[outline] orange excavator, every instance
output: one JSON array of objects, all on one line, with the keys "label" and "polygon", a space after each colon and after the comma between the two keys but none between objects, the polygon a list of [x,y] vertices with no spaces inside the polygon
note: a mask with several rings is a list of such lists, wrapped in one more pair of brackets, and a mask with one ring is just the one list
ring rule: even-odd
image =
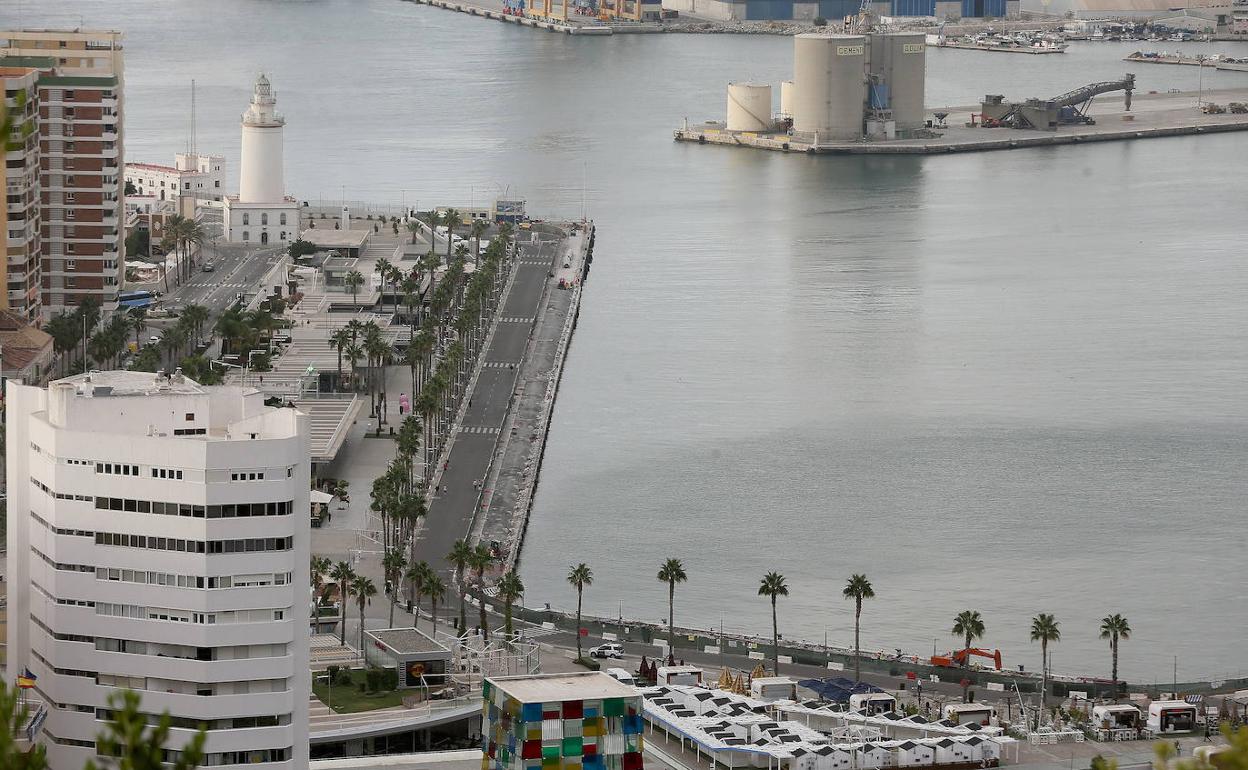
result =
[{"label": "orange excavator", "polygon": [[932,656],[930,660],[932,665],[946,667],[965,667],[971,655],[992,659],[996,670],[1001,670],[1002,666],[1001,652],[997,650],[990,651],[978,648],[967,648],[942,656]]}]

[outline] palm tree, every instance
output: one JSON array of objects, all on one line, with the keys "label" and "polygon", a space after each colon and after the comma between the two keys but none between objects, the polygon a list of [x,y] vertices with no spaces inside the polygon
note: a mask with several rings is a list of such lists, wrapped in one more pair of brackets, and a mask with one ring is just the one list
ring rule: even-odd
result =
[{"label": "palm tree", "polygon": [[351,341],[351,332],[345,328],[339,328],[330,335],[328,342],[330,347],[336,349],[337,355],[337,387],[341,390],[342,374],[342,361],[344,351]]},{"label": "palm tree", "polygon": [[446,260],[449,265],[451,259],[454,237],[454,232],[455,228],[461,225],[463,221],[459,212],[455,209],[449,208],[441,216],[442,223],[447,229],[446,237],[447,241],[447,253]]},{"label": "palm tree", "polygon": [[974,639],[982,638],[985,632],[985,625],[979,612],[971,610],[964,610],[957,615],[951,633],[956,636],[961,636],[964,640],[964,649],[969,649]]},{"label": "palm tree", "polygon": [[420,223],[416,218],[412,218],[406,223],[406,228],[411,234],[411,244],[414,245],[417,243],[417,237],[421,229]]},{"label": "palm tree", "polygon": [[581,629],[582,601],[584,587],[592,585],[593,581],[593,571],[583,562],[571,568],[567,576],[567,581],[576,588],[577,596],[576,628],[575,630],[577,642],[577,661],[582,660]]},{"label": "palm tree", "polygon": [[352,591],[355,595],[360,617],[360,643],[358,649],[362,652],[364,648],[364,610],[367,604],[371,604],[371,597],[375,596],[377,592],[376,588],[371,579],[358,574],[352,581]]},{"label": "palm tree", "polygon": [[773,659],[774,673],[779,676],[778,645],[777,598],[781,596],[788,596],[789,592],[783,575],[774,571],[767,573],[761,580],[757,595],[770,597],[773,620]]},{"label": "palm tree", "polygon": [[853,574],[843,590],[843,598],[855,600],[855,682],[860,681],[860,619],[863,601],[875,597],[873,587],[866,576],[862,574]]},{"label": "palm tree", "polygon": [[479,543],[472,551],[469,564],[475,575],[476,584],[479,592],[479,624],[482,630],[483,639],[488,639],[489,635],[485,606],[485,584],[484,573],[492,564],[495,560],[490,548],[483,543]]},{"label": "palm tree", "polygon": [[1113,695],[1115,703],[1118,701],[1119,695],[1118,665],[1119,641],[1130,638],[1131,630],[1127,619],[1118,613],[1102,618],[1100,629],[1100,638],[1109,639],[1112,659],[1112,667]]},{"label": "palm tree", "polygon": [[1059,623],[1052,614],[1040,613],[1031,620],[1030,639],[1042,643],[1042,685],[1041,712],[1047,707],[1048,661],[1047,648],[1049,643],[1060,641],[1060,635]]},{"label": "palm tree", "polygon": [[146,313],[146,309],[142,308],[138,308],[132,311],[129,322],[134,332],[136,353],[142,345],[141,335],[145,331],[147,323]]},{"label": "palm tree", "polygon": [[394,607],[397,601],[399,582],[407,565],[406,557],[400,548],[392,548],[384,554],[382,561],[383,569],[385,575],[387,591],[390,597],[390,606],[388,627],[393,628]]},{"label": "palm tree", "polygon": [[473,550],[466,541],[461,539],[455,542],[446,558],[449,563],[454,567],[456,581],[459,592],[459,623],[458,628],[460,635],[464,634],[466,625],[465,608],[465,595],[464,574],[471,561]]},{"label": "palm tree", "polygon": [[470,229],[470,234],[474,241],[473,261],[479,263],[481,260],[480,243],[481,237],[485,233],[488,228],[488,223],[480,219],[475,219],[471,222]]},{"label": "palm tree", "polygon": [[675,558],[667,558],[656,575],[659,581],[668,584],[669,598],[669,655],[674,648],[674,593],[676,584],[686,582],[687,575],[680,560]]},{"label": "palm tree", "polygon": [[498,596],[504,600],[504,633],[509,641],[513,636],[512,611],[513,603],[523,595],[525,588],[521,580],[513,569],[505,574],[497,582]]},{"label": "palm tree", "polygon": [[426,591],[430,579],[434,574],[429,564],[422,560],[411,565],[407,570],[404,576],[410,585],[414,601],[414,626],[418,627],[421,598]]},{"label": "palm tree", "polygon": [[190,324],[194,331],[194,336],[198,345],[198,340],[202,338],[204,323],[210,319],[210,312],[206,307],[195,304],[190,304],[182,312],[182,320]]},{"label": "palm tree", "polygon": [[357,576],[349,563],[345,561],[340,561],[333,566],[330,576],[339,586],[339,597],[341,621],[340,636],[340,644],[345,647],[345,634],[346,612],[350,590],[351,581]]},{"label": "palm tree", "polygon": [[[331,561],[326,557],[312,555],[310,559],[310,583],[315,597],[314,604],[319,608],[321,590],[325,583],[325,578],[329,573],[332,567]],[[313,609],[314,615],[317,610]]]},{"label": "palm tree", "polygon": [[382,289],[381,306],[382,313],[385,309],[384,293],[386,284],[390,279],[391,271],[393,266],[388,259],[381,257],[376,261],[374,269],[379,276]]},{"label": "palm tree", "polygon": [[345,350],[345,354],[351,366],[351,373],[352,389],[355,390],[355,382],[357,378],[357,365],[360,359],[365,356],[365,351],[359,344],[349,344]]},{"label": "palm tree", "polygon": [[343,280],[346,288],[351,292],[353,299],[353,305],[358,306],[358,291],[364,282],[364,278],[362,274],[355,270],[351,270],[346,275]]},{"label": "palm tree", "polygon": [[429,596],[431,600],[431,614],[433,626],[433,632],[436,636],[437,624],[437,611],[438,603],[445,597],[446,591],[446,587],[441,578],[435,573],[431,573],[425,585],[425,591]]}]

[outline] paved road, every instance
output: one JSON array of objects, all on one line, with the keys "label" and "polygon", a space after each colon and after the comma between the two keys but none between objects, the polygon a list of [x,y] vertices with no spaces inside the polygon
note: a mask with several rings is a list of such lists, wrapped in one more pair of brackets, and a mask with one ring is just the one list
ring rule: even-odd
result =
[{"label": "paved road", "polygon": [[[516,267],[514,283],[500,313],[500,322],[483,360],[483,367],[470,397],[470,402],[440,483],[446,490],[435,495],[432,500],[426,528],[416,547],[417,557],[450,574],[445,558],[453,543],[468,534],[481,491],[473,484],[485,477],[517,380],[519,368],[533,323],[558,250],[559,241],[521,244],[522,256]],[[550,260],[544,264],[525,264],[539,259]]]},{"label": "paved road", "polygon": [[282,248],[245,249],[232,245],[221,245],[216,256],[212,245],[205,245],[200,261],[211,261],[215,267],[214,272],[205,272],[197,265],[188,282],[172,290],[165,298],[167,303],[172,302],[182,307],[192,304],[199,304],[209,308],[215,316],[235,300],[239,293],[249,294],[257,290],[259,281],[274,265],[281,253]]}]

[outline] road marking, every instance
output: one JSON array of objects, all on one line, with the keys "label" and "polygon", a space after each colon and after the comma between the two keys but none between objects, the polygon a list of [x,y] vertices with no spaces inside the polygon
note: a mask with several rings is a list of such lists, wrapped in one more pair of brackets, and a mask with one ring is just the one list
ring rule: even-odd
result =
[{"label": "road marking", "polygon": [[534,321],[534,317],[503,317],[499,319],[499,323],[523,323],[530,324]]},{"label": "road marking", "polygon": [[497,434],[499,430],[499,427],[476,426],[461,426],[459,433],[482,434]]}]

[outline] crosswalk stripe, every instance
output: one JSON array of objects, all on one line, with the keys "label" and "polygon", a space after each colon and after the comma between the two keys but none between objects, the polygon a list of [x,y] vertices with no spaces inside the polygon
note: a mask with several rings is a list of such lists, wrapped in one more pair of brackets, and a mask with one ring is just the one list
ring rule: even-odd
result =
[{"label": "crosswalk stripe", "polygon": [[534,319],[533,317],[503,317],[499,319],[499,323],[532,323]]},{"label": "crosswalk stripe", "polygon": [[496,427],[478,426],[463,426],[459,429],[461,433],[481,434],[495,434],[500,430]]}]

